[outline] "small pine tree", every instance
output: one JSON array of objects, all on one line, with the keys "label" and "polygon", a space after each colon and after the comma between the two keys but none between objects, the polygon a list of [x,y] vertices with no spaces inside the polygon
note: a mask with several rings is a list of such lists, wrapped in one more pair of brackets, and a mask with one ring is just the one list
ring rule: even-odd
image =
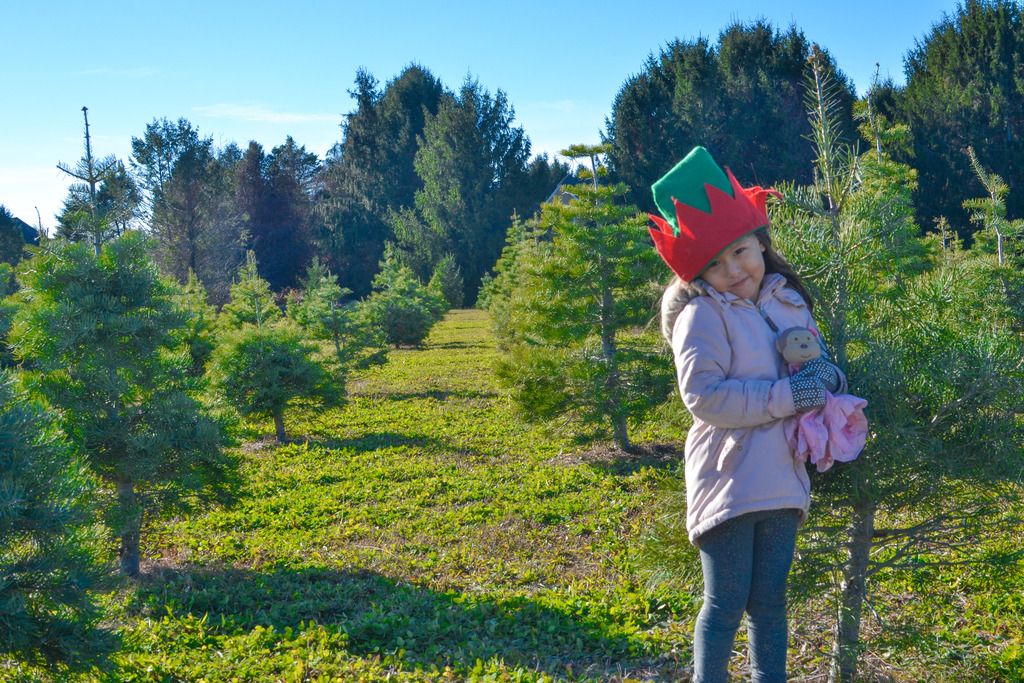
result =
[{"label": "small pine tree", "polygon": [[254,251],[248,251],[245,265],[239,270],[238,279],[230,288],[229,300],[223,307],[217,322],[221,329],[237,329],[246,324],[258,326],[268,325],[280,320],[283,316],[268,282],[260,277]]},{"label": "small pine tree", "polygon": [[539,228],[539,218],[523,221],[517,214],[506,236],[506,244],[496,265],[494,278],[484,281],[476,304],[489,312],[497,339],[499,349],[508,350],[510,344],[514,342],[515,335],[510,325],[512,320],[511,309],[514,299],[513,294],[520,285],[522,264],[541,262],[546,258],[551,246],[550,234]]},{"label": "small pine tree", "polygon": [[289,301],[288,315],[313,338],[330,342],[333,346],[336,379],[342,386],[348,371],[382,363],[386,360],[387,348],[382,330],[367,319],[362,307],[357,303],[342,304],[343,299],[351,294],[350,290],[340,287],[335,276],[319,261],[315,261],[309,266],[301,294]]},{"label": "small pine tree", "polygon": [[53,241],[18,267],[18,304],[9,338],[19,360],[32,364],[25,382],[62,414],[64,429],[94,472],[116,492],[116,503],[109,519],[120,543],[120,570],[127,576],[139,575],[140,537],[145,513],[170,508],[185,508],[224,492],[234,461],[223,451],[224,431],[194,397],[195,381],[188,377],[187,357],[177,340],[184,323],[181,311],[174,305],[171,285],[161,279],[147,253],[146,240],[136,232],[104,244],[98,254],[84,244]]},{"label": "small pine tree", "polygon": [[100,543],[88,525],[92,515],[90,500],[94,484],[83,467],[71,456],[71,449],[58,428],[35,403],[15,390],[12,374],[0,370],[0,511],[0,623],[0,654],[33,665],[62,665],[74,668],[88,663],[95,653],[95,627],[101,613],[88,591],[99,576],[97,556]]},{"label": "small pine tree", "polygon": [[632,450],[626,423],[639,418],[665,399],[670,389],[672,373],[658,333],[642,330],[652,315],[658,291],[650,285],[662,274],[662,265],[646,234],[647,219],[633,207],[620,203],[626,187],[593,187],[582,185],[577,188],[579,198],[566,205],[557,203],[543,205],[538,229],[511,249],[515,259],[500,277],[508,277],[506,296],[492,300],[492,313],[500,305],[500,331],[510,352],[498,365],[498,375],[526,415],[542,420],[562,414],[576,415],[585,425],[610,428],[615,441],[623,450]]},{"label": "small pine tree", "polygon": [[184,324],[180,333],[181,339],[188,351],[190,361],[190,373],[194,378],[202,375],[215,345],[214,336],[217,317],[215,309],[207,303],[207,291],[198,278],[191,270],[186,284],[174,296],[174,301],[184,315]]},{"label": "small pine tree", "polygon": [[339,398],[339,386],[313,357],[315,350],[305,343],[300,329],[285,321],[270,325],[258,326],[246,324],[239,329],[224,331],[220,343],[213,353],[210,364],[210,370],[214,387],[242,416],[273,417],[278,443],[284,443],[287,439],[284,421],[284,411],[297,398],[310,398],[336,402]]},{"label": "small pine tree", "polygon": [[447,253],[436,265],[427,287],[430,293],[446,302],[448,308],[461,308],[464,304],[464,283],[458,266],[453,255]]},{"label": "small pine tree", "polygon": [[294,400],[303,398],[339,403],[345,388],[325,370],[324,364],[316,358],[317,350],[306,341],[301,327],[283,317],[273,298],[268,283],[257,274],[255,256],[250,252],[238,282],[231,287],[231,298],[222,311],[220,341],[212,355],[209,365],[211,379],[217,392],[243,416],[273,417],[278,442],[284,443],[287,438],[284,422],[284,411]]},{"label": "small pine tree", "polygon": [[444,308],[443,301],[428,291],[416,278],[410,269],[399,264],[392,250],[386,250],[385,258],[381,265],[381,269],[374,279],[375,292],[366,300],[365,306],[368,317],[383,329],[388,343],[397,346],[405,345],[412,346],[419,345],[426,337],[433,325],[441,318]]},{"label": "small pine tree", "polygon": [[0,204],[0,264],[16,264],[24,257],[25,243],[20,223],[4,205]]},{"label": "small pine tree", "polygon": [[999,175],[987,172],[971,146],[966,149],[973,171],[987,193],[988,197],[968,199],[963,202],[963,207],[968,210],[970,220],[980,226],[981,230],[975,233],[975,239],[982,248],[988,248],[994,240],[998,266],[1018,261],[1024,256],[1024,247],[1021,243],[1021,237],[1024,233],[1024,220],[1009,220],[1006,216],[1006,198],[1009,193],[1009,187]]}]

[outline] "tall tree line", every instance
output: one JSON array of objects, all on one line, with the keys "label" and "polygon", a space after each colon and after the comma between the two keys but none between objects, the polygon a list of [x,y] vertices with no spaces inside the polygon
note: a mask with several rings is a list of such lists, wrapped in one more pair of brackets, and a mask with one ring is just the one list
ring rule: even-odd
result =
[{"label": "tall tree line", "polygon": [[[396,256],[426,283],[442,260],[457,267],[464,281],[463,300],[473,303],[481,280],[494,266],[513,214],[532,216],[569,169],[544,157],[531,159],[529,138],[515,122],[514,108],[502,90],[491,92],[470,78],[452,91],[422,65],[411,64],[384,85],[362,70],[353,85],[354,109],[342,120],[340,140],[322,161],[291,138],[267,152],[257,143],[218,149],[187,120],[153,120],[133,142],[128,164],[103,157],[106,172],[94,197],[81,186],[72,187],[62,212],[58,234],[75,240],[94,230],[86,216],[98,216],[104,225],[103,240],[141,224],[152,234],[160,268],[182,282],[194,271],[215,303],[222,303],[248,249],[255,252],[261,274],[276,291],[294,287],[310,262],[318,257],[357,298],[369,294],[388,242],[394,243]],[[626,79],[615,99],[604,134],[613,178],[628,184],[628,201],[650,210],[649,185],[696,143],[729,160],[735,174],[745,183],[809,182],[814,158],[802,100],[812,43],[795,25],[781,31],[763,20],[729,25],[715,40],[676,40],[648,58],[639,73]],[[916,200],[925,230],[943,216],[964,236],[974,230],[961,204],[979,191],[966,150],[974,149],[980,162],[1008,181],[1007,215],[1014,219],[1024,208],[1024,194],[1013,191],[1023,180],[1024,89],[1019,74],[1024,63],[1024,15],[1017,0],[966,0],[953,14],[942,17],[906,57],[907,85],[876,84],[868,94],[868,118],[907,125],[904,145],[878,138],[885,151],[919,171]],[[854,92],[850,83],[823,52],[840,85],[842,140],[855,141]]]},{"label": "tall tree line", "polygon": [[367,292],[387,242],[395,242],[401,258],[424,282],[447,254],[452,256],[464,276],[466,301],[473,301],[481,279],[496,262],[513,213],[534,213],[568,169],[543,157],[530,161],[530,143],[523,129],[514,125],[514,110],[503,92],[490,93],[476,81],[468,78],[456,92],[448,91],[427,69],[412,64],[382,89],[369,73],[359,72],[353,94],[357,107],[343,123],[343,140],[328,157],[323,175],[326,213],[322,244],[327,262],[339,273],[339,282],[359,295]]},{"label": "tall tree line", "polygon": [[[695,145],[704,145],[718,158],[728,159],[736,176],[744,183],[768,185],[787,180],[807,183],[814,155],[803,102],[812,44],[796,26],[780,32],[764,19],[749,23],[735,23],[724,30],[714,45],[704,38],[673,41],[657,54],[649,57],[640,73],[626,80],[615,99],[604,136],[611,145],[608,161],[614,174],[631,188],[630,200],[645,210],[655,210],[648,187]],[[852,85],[825,56],[841,84],[842,131],[845,139],[856,140],[852,112],[855,95]]]},{"label": "tall tree line", "polygon": [[[900,89],[887,83],[878,88],[879,111],[890,119],[909,125],[910,146],[898,157],[919,171],[919,185],[914,199],[923,222],[927,227],[942,215],[964,236],[973,230],[962,202],[977,195],[982,188],[975,177],[966,148],[973,148],[981,162],[1007,181],[1011,189],[1024,188],[1024,52],[1024,8],[1017,0],[965,0],[952,14],[944,15],[905,57],[906,85]],[[1024,193],[1018,190],[1007,195],[1008,215],[1019,218],[1024,212]]]}]

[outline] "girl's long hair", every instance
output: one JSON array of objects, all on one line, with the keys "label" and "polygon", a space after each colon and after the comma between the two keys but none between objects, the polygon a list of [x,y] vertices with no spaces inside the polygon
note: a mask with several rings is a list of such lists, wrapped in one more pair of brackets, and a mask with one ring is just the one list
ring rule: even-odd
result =
[{"label": "girl's long hair", "polygon": [[[683,309],[693,298],[704,294],[703,288],[692,282],[686,282],[676,275],[666,288],[661,300],[661,330],[664,337],[671,346],[672,340],[672,332],[676,319]],[[778,273],[786,279],[787,285],[800,294],[807,304],[809,310],[813,312],[814,303],[810,294],[788,261],[773,248],[771,238],[767,228],[761,228],[752,233],[765,248],[763,254],[765,265],[765,274]]]}]

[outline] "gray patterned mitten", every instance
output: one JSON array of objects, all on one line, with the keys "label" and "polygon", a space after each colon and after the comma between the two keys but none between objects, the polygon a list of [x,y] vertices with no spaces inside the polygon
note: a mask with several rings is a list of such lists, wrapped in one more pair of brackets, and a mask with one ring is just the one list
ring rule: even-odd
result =
[{"label": "gray patterned mitten", "polygon": [[835,393],[839,388],[841,383],[840,376],[835,366],[826,360],[819,358],[805,362],[798,372],[793,373],[793,378],[816,378],[821,381],[825,389],[831,393]]},{"label": "gray patterned mitten", "polygon": [[797,413],[801,413],[818,408],[824,407],[826,403],[826,389],[821,380],[813,376],[795,376],[790,377],[790,381],[794,405]]}]

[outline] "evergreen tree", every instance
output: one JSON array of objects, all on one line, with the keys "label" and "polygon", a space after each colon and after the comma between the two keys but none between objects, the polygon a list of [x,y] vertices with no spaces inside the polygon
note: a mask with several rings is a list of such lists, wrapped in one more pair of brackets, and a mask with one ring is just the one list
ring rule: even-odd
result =
[{"label": "evergreen tree", "polygon": [[0,370],[0,511],[0,623],[0,653],[23,662],[75,668],[89,663],[96,655],[96,625],[101,614],[89,590],[99,577],[98,540],[90,530],[92,482],[84,468],[72,457],[71,449],[56,425],[36,404],[15,389],[12,374]]},{"label": "evergreen tree", "polygon": [[1011,264],[1020,265],[1024,260],[1024,245],[1021,240],[1024,235],[1024,220],[1008,220],[1006,216],[1006,203],[1009,187],[1000,176],[986,171],[972,148],[968,147],[967,151],[973,171],[986,193],[987,197],[964,200],[964,208],[970,211],[970,220],[980,226],[980,231],[975,235],[978,249],[996,253],[998,266]]},{"label": "evergreen tree", "polygon": [[[900,119],[909,124],[913,140],[914,165],[920,177],[916,200],[924,225],[929,226],[940,216],[946,216],[963,235],[970,231],[962,202],[973,195],[975,184],[973,169],[963,151],[969,146],[1012,187],[1024,186],[1024,83],[1020,76],[1024,58],[1024,8],[1014,0],[965,0],[951,15],[945,15],[906,57],[906,86],[900,99]],[[1024,216],[1024,195],[1008,196],[1007,211],[1010,216]]]},{"label": "evergreen tree", "polygon": [[369,319],[383,330],[388,343],[398,346],[413,346],[421,344],[434,324],[442,317],[445,303],[426,289],[409,268],[401,264],[391,249],[386,249],[380,271],[374,278],[375,291],[365,302],[365,311]]},{"label": "evergreen tree", "polygon": [[14,313],[17,308],[17,303],[10,295],[14,292],[16,285],[13,269],[10,264],[0,262],[0,369],[12,367],[14,364],[12,351],[8,343],[8,337]]},{"label": "evergreen tree", "polygon": [[345,117],[343,139],[326,161],[321,175],[323,226],[319,239],[319,252],[333,271],[339,273],[340,283],[360,296],[370,293],[373,276],[383,255],[385,242],[391,238],[389,212],[413,206],[415,194],[423,185],[414,168],[414,160],[427,116],[436,112],[444,94],[444,87],[429,71],[419,65],[409,65],[381,91],[375,79],[365,71],[357,73],[355,90],[350,92],[356,101],[356,109]]},{"label": "evergreen tree", "polygon": [[459,269],[452,255],[446,254],[437,264],[426,289],[437,297],[445,301],[447,308],[461,308],[464,304],[464,283]]},{"label": "evergreen tree", "polygon": [[349,371],[385,362],[387,352],[383,331],[369,320],[362,305],[354,302],[344,303],[344,299],[352,295],[350,291],[340,287],[335,276],[318,260],[308,267],[302,293],[289,301],[288,316],[293,320],[314,339],[330,342],[334,353],[334,374],[336,382],[341,392]]},{"label": "evergreen tree", "polygon": [[535,419],[548,419],[565,414],[573,415],[587,425],[610,430],[616,443],[625,450],[632,450],[627,421],[639,418],[667,397],[673,379],[657,333],[641,330],[651,317],[657,293],[649,284],[660,275],[660,262],[646,235],[646,218],[633,207],[619,202],[626,190],[624,186],[600,187],[581,185],[573,189],[579,198],[566,203],[544,204],[537,229],[524,235],[521,247],[507,248],[499,271],[506,282],[492,301],[492,311],[500,304],[502,344],[510,351],[498,366],[498,375],[524,413]]},{"label": "evergreen tree", "polygon": [[[629,199],[645,210],[655,209],[648,187],[678,161],[679,150],[703,144],[718,158],[732,159],[734,174],[744,183],[766,185],[792,179],[808,183],[813,150],[806,137],[811,133],[802,108],[802,87],[811,47],[801,31],[794,27],[785,32],[775,31],[769,23],[762,20],[747,24],[737,22],[723,30],[715,47],[704,38],[672,42],[656,56],[649,57],[641,72],[627,80],[617,94],[605,137],[612,146],[608,161],[615,176],[632,188]],[[852,142],[856,134],[852,118],[853,86],[839,75],[843,138]]]},{"label": "evergreen tree", "polygon": [[267,221],[266,213],[267,209],[265,200],[269,193],[266,180],[267,170],[267,161],[262,145],[251,140],[242,157],[233,169],[234,201],[236,210],[242,222],[250,243],[265,231],[263,226]]},{"label": "evergreen tree", "polygon": [[141,192],[122,162],[110,155],[98,163],[105,169],[95,192],[95,198],[91,194],[89,185],[84,183],[74,184],[70,187],[61,212],[57,217],[56,235],[73,241],[104,242],[122,235],[135,224],[141,213]]},{"label": "evergreen tree", "polygon": [[109,520],[119,540],[121,573],[135,577],[139,572],[141,530],[145,513],[213,498],[230,475],[232,462],[222,451],[223,431],[190,392],[195,381],[188,379],[188,356],[181,351],[176,335],[183,325],[182,314],[173,303],[170,286],[161,280],[147,254],[145,240],[135,232],[104,245],[98,255],[86,245],[54,241],[18,268],[18,302],[10,337],[19,359],[33,364],[27,383],[61,413],[64,429],[95,473],[116,493],[116,505]]},{"label": "evergreen tree", "polygon": [[215,309],[207,303],[207,292],[194,273],[190,273],[185,285],[176,291],[173,297],[176,305],[183,314],[185,322],[178,332],[182,342],[187,350],[190,361],[189,374],[194,377],[202,376],[215,344],[215,337],[217,317]]},{"label": "evergreen tree", "polygon": [[273,417],[278,443],[284,443],[287,438],[284,421],[284,411],[294,400],[302,398],[332,401],[338,399],[340,389],[331,376],[313,357],[315,350],[306,343],[300,330],[286,320],[274,324],[252,325],[247,323],[240,328],[226,331],[211,358],[211,376],[216,389],[242,416]]},{"label": "evergreen tree", "polygon": [[244,207],[249,216],[248,235],[259,264],[261,276],[268,281],[272,290],[277,291],[296,285],[300,274],[305,270],[311,257],[312,199],[315,177],[319,167],[319,161],[315,154],[309,153],[289,136],[284,144],[276,147],[264,159],[258,145],[252,142],[242,161],[243,175],[238,181],[247,181],[247,187],[239,186],[235,196],[245,200]]},{"label": "evergreen tree", "polygon": [[343,381],[331,377],[317,357],[316,349],[307,342],[300,327],[284,317],[274,300],[268,283],[259,277],[254,253],[250,252],[238,282],[231,289],[231,299],[224,307],[219,321],[220,333],[217,347],[213,351],[209,365],[211,379],[218,393],[243,416],[273,417],[278,441],[283,443],[287,438],[284,421],[285,409],[297,399],[304,398],[330,403],[338,402],[344,395]]},{"label": "evergreen tree", "polygon": [[0,263],[17,264],[23,257],[25,242],[19,222],[6,207],[0,204]]},{"label": "evergreen tree", "polygon": [[93,245],[94,250],[98,253],[101,244],[112,237],[109,221],[104,219],[99,212],[97,196],[97,187],[114,167],[116,160],[112,156],[100,161],[93,156],[87,111],[87,107],[82,107],[84,122],[84,154],[73,168],[63,163],[57,165],[58,169],[81,182],[72,186],[69,200],[67,200],[64,213],[69,215],[67,224],[63,225],[64,230],[76,239],[87,240]]},{"label": "evergreen tree", "polygon": [[217,324],[224,329],[236,329],[246,324],[253,325],[258,327],[275,323],[283,317],[281,309],[276,302],[268,282],[260,277],[255,252],[249,251],[246,256],[246,263],[239,272],[237,281],[230,287],[230,299],[222,308]]},{"label": "evergreen tree", "polygon": [[502,253],[494,268],[495,275],[483,283],[477,302],[478,306],[488,311],[496,334],[498,348],[506,352],[514,338],[511,309],[515,300],[514,293],[522,286],[523,270],[527,264],[541,262],[547,257],[551,246],[549,233],[539,229],[539,215],[524,222],[517,214],[508,232]]},{"label": "evergreen tree", "polygon": [[179,119],[175,124],[163,119],[147,125],[144,137],[132,139],[132,163],[139,187],[143,190],[156,261],[164,272],[183,284],[191,270],[201,280],[215,302],[224,302],[233,275],[244,257],[242,220],[235,207],[232,171],[238,161],[237,150],[228,148],[218,157],[209,138],[202,138],[187,120]]},{"label": "evergreen tree", "polygon": [[515,204],[520,197],[516,189],[526,178],[530,144],[522,129],[513,126],[514,111],[501,90],[493,96],[476,81],[467,79],[457,96],[443,99],[436,115],[428,117],[424,130],[423,141],[415,160],[416,171],[423,180],[423,188],[416,193],[416,210],[433,234],[440,236],[440,247],[454,255],[465,282],[465,300],[473,301],[483,275],[492,267],[500,253],[511,214],[529,209]]},{"label": "evergreen tree", "polygon": [[[1009,496],[1016,504],[1024,433],[1019,417],[1024,396],[1022,312],[1013,299],[1023,278],[982,251],[965,251],[932,237],[920,238],[912,200],[916,178],[914,170],[873,149],[859,156],[840,140],[840,103],[825,60],[814,56],[808,103],[816,152],[815,183],[810,186],[783,185],[785,201],[771,208],[773,240],[804,278],[816,301],[815,316],[836,360],[848,375],[851,393],[867,398],[870,435],[860,458],[812,476],[815,500],[808,523],[798,537],[799,551],[788,585],[802,598],[825,591],[836,609],[829,681],[856,681],[859,654],[864,650],[861,617],[873,581],[882,574],[903,571],[916,575],[943,564],[991,563],[997,567],[1015,558],[1014,549],[971,556],[979,539],[1003,537],[1020,523],[1007,513]],[[665,515],[652,535],[649,551],[659,566],[656,577],[671,582],[691,568],[693,559],[680,506],[686,503],[682,490],[667,495]]]},{"label": "evergreen tree", "polygon": [[808,559],[796,573],[812,580],[839,572],[832,681],[853,681],[861,644],[861,616],[871,578],[881,572],[959,560],[979,536],[1005,528],[1001,483],[1019,476],[1023,434],[1019,420],[1024,392],[1019,308],[1015,308],[1002,278],[1014,276],[986,254],[941,252],[934,241],[918,239],[912,201],[914,171],[873,150],[859,157],[840,142],[836,132],[837,108],[827,66],[815,58],[810,107],[817,157],[814,186],[785,189],[787,202],[772,216],[781,250],[806,273],[817,302],[816,317],[833,348],[835,361],[847,371],[852,391],[868,399],[871,436],[861,457],[816,482],[819,521],[801,537]]},{"label": "evergreen tree", "polygon": [[121,160],[115,160],[97,190],[97,211],[109,227],[115,237],[121,236],[135,226],[142,213],[142,192]]}]

